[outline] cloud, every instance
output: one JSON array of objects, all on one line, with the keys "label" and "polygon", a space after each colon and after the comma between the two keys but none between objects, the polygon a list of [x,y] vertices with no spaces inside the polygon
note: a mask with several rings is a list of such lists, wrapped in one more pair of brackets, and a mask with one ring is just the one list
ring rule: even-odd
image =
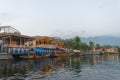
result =
[{"label": "cloud", "polygon": [[22,0],[18,1],[14,0],[13,1],[7,0],[2,0],[4,1],[0,1],[0,24],[5,25],[13,25],[13,28],[15,25],[15,28],[21,31],[21,33],[29,35],[50,35],[54,36],[73,37],[77,35],[81,36],[85,36],[108,35],[120,35],[120,22],[119,24],[120,18],[120,12],[119,8],[120,4],[119,5],[118,0],[99,0],[101,1],[95,0],[73,0],[75,1],[69,0],[64,0],[56,1],[58,0],[53,0],[49,2],[49,0],[45,0],[43,1],[39,0],[33,1],[35,0],[28,1],[30,0]]},{"label": "cloud", "polygon": [[16,17],[15,15],[9,13],[3,12],[1,13],[0,14],[0,23],[1,25],[5,24],[10,21],[14,20]]}]

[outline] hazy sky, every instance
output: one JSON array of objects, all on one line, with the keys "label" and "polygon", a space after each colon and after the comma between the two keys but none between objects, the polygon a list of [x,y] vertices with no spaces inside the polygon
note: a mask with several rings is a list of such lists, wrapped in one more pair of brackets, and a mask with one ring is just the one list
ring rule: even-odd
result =
[{"label": "hazy sky", "polygon": [[29,35],[33,35],[52,36],[72,36],[77,35],[86,37],[91,36],[109,35],[116,36],[120,36],[120,0],[0,0],[0,24],[3,25],[9,25],[19,30],[22,34]]}]

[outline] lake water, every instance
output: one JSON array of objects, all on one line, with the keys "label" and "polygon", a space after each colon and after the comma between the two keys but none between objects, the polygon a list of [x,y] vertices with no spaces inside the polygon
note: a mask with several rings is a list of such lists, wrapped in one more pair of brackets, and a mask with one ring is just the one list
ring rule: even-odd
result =
[{"label": "lake water", "polygon": [[104,55],[98,56],[100,55],[88,56],[75,57],[63,58],[49,58],[34,60],[23,60],[19,61],[9,60],[1,60],[0,63],[0,80],[120,80],[120,56],[116,54],[114,55]]}]

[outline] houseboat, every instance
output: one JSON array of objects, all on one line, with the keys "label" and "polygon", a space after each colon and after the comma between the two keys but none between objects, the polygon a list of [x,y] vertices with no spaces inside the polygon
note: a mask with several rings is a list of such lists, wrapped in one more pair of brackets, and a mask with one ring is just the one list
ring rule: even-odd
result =
[{"label": "houseboat", "polygon": [[34,36],[34,40],[30,41],[28,41],[26,45],[31,48],[33,48],[34,52],[35,50],[36,55],[48,56],[53,57],[61,57],[70,55],[68,54],[67,54],[65,49],[62,47],[64,47],[64,43],[59,41],[57,38],[45,36]]},{"label": "houseboat", "polygon": [[[0,26],[0,56],[2,56],[2,58],[6,58],[5,55],[6,55],[8,59],[12,57],[11,56],[15,59],[28,58],[40,57],[47,56],[58,56],[56,57],[64,56],[68,56],[68,54],[66,54],[66,50],[62,47],[64,47],[64,43],[59,41],[57,38],[50,37],[46,36],[34,36],[30,37],[32,36],[23,35],[16,29],[10,26]],[[4,52],[4,56],[3,54]]]},{"label": "houseboat", "polygon": [[19,56],[21,56],[28,55],[29,51],[29,47],[28,49],[25,44],[27,41],[33,40],[33,37],[28,36],[24,35],[23,35],[16,29],[10,26],[0,26],[0,55],[2,58],[0,59],[7,59],[5,58],[9,59],[10,58],[11,60],[11,56],[15,58],[19,58]]}]

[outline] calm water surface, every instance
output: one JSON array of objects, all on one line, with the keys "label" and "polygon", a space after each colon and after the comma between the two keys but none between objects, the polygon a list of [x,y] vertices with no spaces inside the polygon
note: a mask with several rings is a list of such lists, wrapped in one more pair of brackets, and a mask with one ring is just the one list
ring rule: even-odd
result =
[{"label": "calm water surface", "polygon": [[87,56],[67,58],[50,58],[35,60],[24,60],[20,61],[8,60],[1,60],[0,63],[0,80],[120,80],[120,56],[118,55],[104,55],[98,56],[100,55],[95,55],[93,56]]}]

